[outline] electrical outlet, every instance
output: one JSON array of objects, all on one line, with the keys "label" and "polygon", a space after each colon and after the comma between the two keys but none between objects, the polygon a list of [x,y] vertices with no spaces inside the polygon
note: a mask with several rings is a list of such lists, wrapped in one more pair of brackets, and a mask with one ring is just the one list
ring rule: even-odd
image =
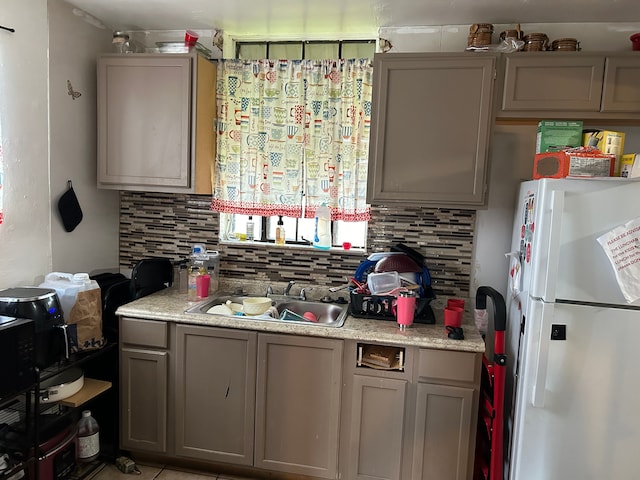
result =
[{"label": "electrical outlet", "polygon": [[551,340],[566,340],[566,325],[562,324],[552,324],[551,333]]}]

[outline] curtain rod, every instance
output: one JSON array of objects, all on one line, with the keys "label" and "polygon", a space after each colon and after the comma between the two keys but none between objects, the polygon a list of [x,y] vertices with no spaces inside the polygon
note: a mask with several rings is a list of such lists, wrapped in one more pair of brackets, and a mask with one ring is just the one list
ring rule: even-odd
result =
[{"label": "curtain rod", "polygon": [[14,31],[15,33],[15,29],[8,27],[7,27],[0,25],[0,29],[6,30],[13,33]]}]

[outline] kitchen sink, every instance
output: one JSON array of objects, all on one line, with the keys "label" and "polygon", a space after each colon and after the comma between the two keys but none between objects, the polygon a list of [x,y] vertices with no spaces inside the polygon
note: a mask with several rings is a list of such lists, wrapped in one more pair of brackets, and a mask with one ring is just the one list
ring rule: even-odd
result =
[{"label": "kitchen sink", "polygon": [[[288,311],[284,319],[271,317],[265,314],[256,316],[232,315],[222,315],[240,320],[245,319],[264,321],[293,323],[311,326],[342,327],[348,315],[348,304],[336,304],[296,299],[274,299],[272,303],[280,315],[286,310]],[[215,306],[230,303],[240,304],[249,296],[236,296],[230,295],[216,297],[187,309],[185,313],[194,314],[211,314],[207,311]],[[308,318],[314,318],[318,321],[313,321],[303,318],[306,312]],[[222,314],[213,313],[217,316]]]}]

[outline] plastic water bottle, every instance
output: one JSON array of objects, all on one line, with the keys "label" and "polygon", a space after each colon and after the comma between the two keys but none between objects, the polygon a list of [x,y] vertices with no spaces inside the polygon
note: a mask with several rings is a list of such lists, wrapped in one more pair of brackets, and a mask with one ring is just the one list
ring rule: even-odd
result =
[{"label": "plastic water bottle", "polygon": [[188,277],[187,294],[187,301],[198,301],[197,290],[197,277],[200,273],[200,266],[191,264],[189,267]]},{"label": "plastic water bottle", "polygon": [[313,245],[315,248],[327,250],[330,249],[332,241],[331,236],[331,213],[329,207],[324,203],[316,210],[315,221],[315,232]]},{"label": "plastic water bottle", "polygon": [[249,216],[246,225],[246,235],[247,241],[254,241],[254,222],[252,216]]},{"label": "plastic water bottle", "polygon": [[78,423],[78,462],[88,463],[98,458],[100,450],[99,435],[99,427],[97,422],[91,415],[91,410],[84,410],[82,413],[82,417]]}]

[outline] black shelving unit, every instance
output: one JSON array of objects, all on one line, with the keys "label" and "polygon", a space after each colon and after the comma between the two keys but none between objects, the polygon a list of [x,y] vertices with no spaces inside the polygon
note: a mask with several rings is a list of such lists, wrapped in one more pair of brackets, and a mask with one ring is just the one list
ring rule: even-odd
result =
[{"label": "black shelving unit", "polygon": [[[79,480],[85,478],[103,465],[105,461],[114,461],[118,451],[118,343],[110,343],[98,350],[74,354],[70,357],[36,373],[33,383],[28,387],[5,398],[0,398],[0,453],[8,453],[10,457],[10,467],[0,473],[0,480],[6,480],[22,470],[25,470],[25,480],[38,480],[39,472],[38,465],[43,456],[41,445],[54,432],[62,431],[70,426],[74,428],[80,418],[83,409],[89,408],[100,425],[101,455],[99,460],[89,463],[77,464],[75,469],[65,478],[72,480]],[[40,403],[40,386],[42,382],[73,367],[83,368],[86,388],[88,379],[101,386],[95,396],[82,397],[83,389],[79,393],[78,405],[68,401]]]}]

